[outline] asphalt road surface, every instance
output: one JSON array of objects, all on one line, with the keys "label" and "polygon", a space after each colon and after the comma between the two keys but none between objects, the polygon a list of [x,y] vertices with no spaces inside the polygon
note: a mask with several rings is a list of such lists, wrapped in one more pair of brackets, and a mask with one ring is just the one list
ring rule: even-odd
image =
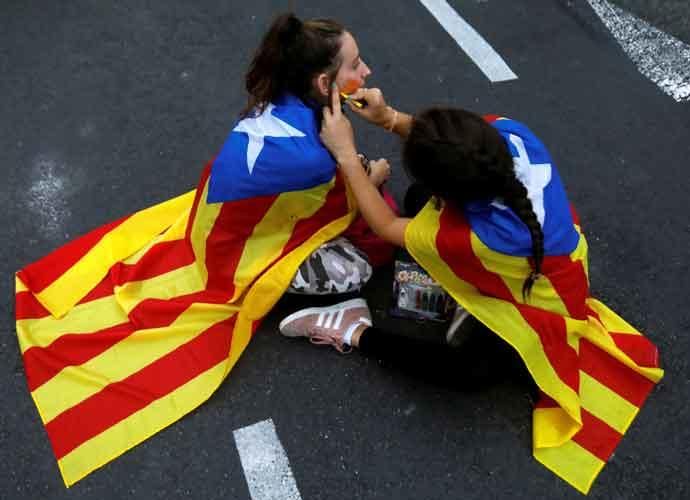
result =
[{"label": "asphalt road surface", "polygon": [[[199,409],[66,490],[26,385],[14,328],[13,272],[94,227],[195,187],[202,164],[219,150],[244,102],[243,73],[264,29],[289,2],[212,0],[151,2],[74,0],[66,2],[4,0],[0,6],[0,166],[2,177],[0,317],[0,497],[4,499],[251,499],[233,432],[270,418],[302,499],[384,499],[577,498],[581,495],[531,457],[531,405],[524,387],[510,381],[484,392],[467,394],[397,374],[373,361],[278,336],[276,322],[305,302],[284,299],[270,315],[223,386]],[[689,199],[690,104],[673,100],[639,72],[585,0],[501,0],[451,1],[451,5],[500,55],[518,79],[492,83],[418,1],[298,1],[298,15],[338,17],[356,36],[363,56],[374,72],[369,85],[382,87],[390,104],[411,112],[433,104],[461,106],[482,113],[499,113],[527,123],[548,145],[589,238],[592,292],[658,344],[666,374],[591,490],[590,498],[688,498],[690,474],[690,372],[688,259],[690,244]],[[614,2],[686,42],[690,41],[687,1]],[[399,143],[384,132],[357,122],[358,145],[371,157],[389,157],[394,163],[393,191],[400,197],[408,183],[399,165]],[[386,319],[391,273],[383,270],[365,290],[377,321],[409,335],[437,335],[437,329]]]}]

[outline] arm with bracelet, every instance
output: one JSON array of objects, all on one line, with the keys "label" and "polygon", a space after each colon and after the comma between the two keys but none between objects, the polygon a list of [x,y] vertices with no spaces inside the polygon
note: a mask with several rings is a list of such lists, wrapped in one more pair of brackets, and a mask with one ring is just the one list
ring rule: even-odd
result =
[{"label": "arm with bracelet", "polygon": [[[335,157],[341,171],[352,189],[362,214],[374,232],[383,239],[399,246],[404,246],[404,231],[410,219],[397,216],[386,203],[378,190],[370,181],[361,165],[361,161],[357,154],[352,125],[341,109],[338,88],[332,94],[330,107],[325,107],[321,135],[321,139]],[[397,111],[386,104],[379,89],[360,89],[351,97],[368,102],[366,106],[361,108],[348,104],[353,111],[371,123],[385,128],[403,137],[408,136],[412,121],[412,116]]]},{"label": "arm with bracelet", "polygon": [[[370,123],[374,125],[379,126],[390,132],[395,133],[404,139],[408,136],[412,123],[412,116],[395,109],[387,104],[380,89],[374,88],[361,88],[350,95],[350,99],[345,102],[352,111],[354,113]],[[354,105],[353,101],[365,102],[367,106],[361,107]]]}]

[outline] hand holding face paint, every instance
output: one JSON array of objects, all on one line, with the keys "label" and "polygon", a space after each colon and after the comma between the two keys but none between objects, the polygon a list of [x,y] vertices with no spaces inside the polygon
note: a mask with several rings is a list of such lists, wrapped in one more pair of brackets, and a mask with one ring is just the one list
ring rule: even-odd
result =
[{"label": "hand holding face paint", "polygon": [[347,102],[350,107],[354,106],[357,108],[361,109],[367,105],[365,101],[352,98],[352,95],[360,89],[361,83],[355,80],[348,80],[343,87],[340,88],[339,94],[343,103]]},{"label": "hand holding face paint", "polygon": [[[373,124],[387,128],[389,128],[395,112],[391,107],[387,105],[381,90],[377,88],[365,89],[367,88],[361,88],[349,95],[349,99],[345,101],[353,112]],[[353,100],[362,101],[366,103],[366,107],[360,108],[351,103]]]}]

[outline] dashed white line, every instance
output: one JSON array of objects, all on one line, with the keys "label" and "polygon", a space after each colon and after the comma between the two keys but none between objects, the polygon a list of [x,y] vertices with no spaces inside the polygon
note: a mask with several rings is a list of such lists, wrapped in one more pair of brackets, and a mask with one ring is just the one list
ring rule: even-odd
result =
[{"label": "dashed white line", "polygon": [[499,82],[513,80],[518,78],[501,57],[483,37],[469,24],[444,0],[419,0],[452,37],[460,47],[492,82]]},{"label": "dashed white line", "polygon": [[252,425],[233,431],[234,437],[252,500],[301,500],[287,456],[278,438],[275,427],[270,418]]}]

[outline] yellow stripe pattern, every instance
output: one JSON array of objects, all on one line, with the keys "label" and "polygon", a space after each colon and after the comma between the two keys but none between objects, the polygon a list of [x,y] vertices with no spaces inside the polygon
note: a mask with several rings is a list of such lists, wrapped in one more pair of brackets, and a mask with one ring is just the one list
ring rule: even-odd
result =
[{"label": "yellow stripe pattern", "polygon": [[66,486],[71,486],[94,470],[102,466],[176,421],[183,415],[193,410],[202,402],[209,398],[222,381],[226,363],[220,363],[214,367],[206,371],[170,393],[168,397],[161,398],[119,422],[81,445],[57,462]]},{"label": "yellow stripe pattern", "polygon": [[[436,244],[442,212],[430,202],[407,226],[405,236],[406,248],[414,258],[463,308],[510,344],[517,350],[540,389],[560,405],[556,408],[536,408],[533,414],[534,457],[581,492],[586,493],[605,463],[570,439],[582,428],[581,409],[587,410],[623,435],[640,409],[584,372],[580,372],[580,387],[577,393],[560,379],[545,354],[539,336],[523,318],[518,309],[510,302],[483,295],[474,285],[459,278],[440,256]],[[564,302],[549,280],[544,277],[539,279],[533,287],[529,303],[547,313],[560,315],[565,321],[568,345],[577,353],[581,339],[586,339],[637,373],[656,383],[663,377],[663,369],[640,366],[617,347],[608,331],[612,331],[634,335],[641,335],[638,331],[597,300],[588,297],[586,304],[600,316],[601,323],[592,316],[583,321],[570,317]],[[528,259],[501,254],[490,249],[472,231],[470,243],[473,251],[485,270],[499,277],[510,291],[516,303],[524,303],[521,291],[522,284],[530,269]],[[580,238],[577,248],[570,254],[571,261],[582,263],[587,280],[587,240],[576,225]]]},{"label": "yellow stripe pattern", "polygon": [[541,463],[553,472],[584,494],[587,494],[597,476],[606,463],[573,441],[568,441],[558,447],[539,448],[534,450],[534,457]]},{"label": "yellow stripe pattern", "polygon": [[128,321],[127,316],[118,303],[113,295],[77,305],[61,318],[56,318],[52,316],[47,316],[42,318],[18,320],[16,324],[20,347],[22,353],[32,347],[46,347],[60,337],[66,334],[87,334],[114,326]]},{"label": "yellow stripe pattern", "polygon": [[[348,212],[320,228],[306,240],[276,262],[298,222],[310,217],[319,210],[336,184],[334,180],[307,190],[280,194],[245,244],[234,279],[238,293],[226,304],[194,303],[167,327],[139,329],[82,365],[67,367],[31,393],[45,424],[115,382],[121,381],[189,342],[214,325],[236,315],[230,351],[224,361],[77,447],[58,461],[65,482],[68,486],[186,414],[205,401],[226,377],[251,339],[255,322],[264,316],[283,294],[301,263],[320,245],[336,237],[349,226],[355,215],[354,207],[348,193]],[[223,205],[200,203],[193,221],[188,221],[194,192],[137,213],[128,219],[117,232],[108,233],[92,250],[45,292],[42,301],[57,316],[17,321],[17,329],[23,352],[33,346],[46,347],[66,333],[86,334],[129,321],[127,314],[147,299],[169,299],[204,290],[208,279],[206,264],[206,244]],[[117,261],[136,264],[158,242],[183,240],[187,225],[191,223],[191,247],[196,259],[194,263],[145,280],[130,282],[115,288],[114,295],[75,306],[100,280]],[[17,292],[27,289],[18,277],[15,282]],[[208,187],[207,182],[201,189],[204,201]]]},{"label": "yellow stripe pattern", "polygon": [[99,392],[110,384],[118,382],[139,371],[153,362],[192,340],[213,325],[230,318],[237,308],[226,305],[206,304],[193,304],[169,326],[136,331],[101,354],[78,366],[69,366],[32,392],[37,406],[41,409],[41,413],[46,422],[51,421],[61,413]]},{"label": "yellow stripe pattern", "polygon": [[[408,224],[405,236],[406,248],[417,262],[437,281],[446,289],[456,301],[471,314],[500,336],[520,353],[534,379],[538,381],[542,391],[558,401],[573,421],[569,433],[571,437],[581,423],[579,395],[559,378],[540,345],[539,336],[526,321],[515,306],[508,302],[481,294],[474,285],[460,279],[445,262],[438,253],[435,242],[440,225],[441,212],[435,209],[429,204]],[[515,262],[511,256],[509,264]]]},{"label": "yellow stripe pattern", "polygon": [[184,211],[191,206],[194,198],[194,190],[185,194],[136,213],[108,233],[84,256],[55,281],[35,296],[40,303],[56,317],[62,317],[106,276],[107,272],[115,263],[123,260],[135,253],[148,243],[157,235],[169,228]]}]

